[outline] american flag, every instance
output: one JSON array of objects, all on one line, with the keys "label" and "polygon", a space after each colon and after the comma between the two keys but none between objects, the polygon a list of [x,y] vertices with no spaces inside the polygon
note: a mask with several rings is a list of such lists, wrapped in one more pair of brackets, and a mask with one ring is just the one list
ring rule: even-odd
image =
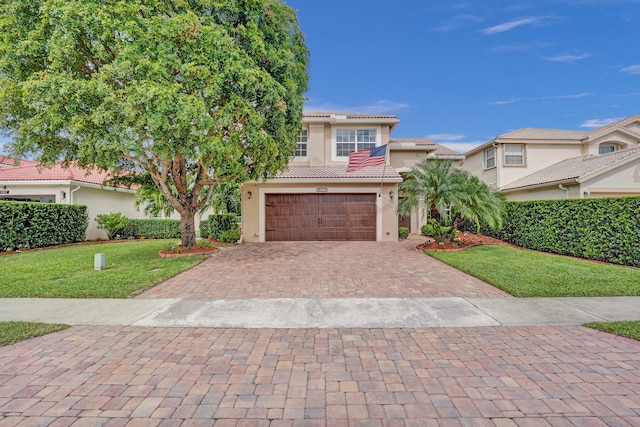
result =
[{"label": "american flag", "polygon": [[352,151],[349,155],[349,162],[347,168],[347,172],[352,172],[364,167],[371,166],[381,165],[385,163],[385,159],[387,148],[386,143],[385,145],[360,151]]}]

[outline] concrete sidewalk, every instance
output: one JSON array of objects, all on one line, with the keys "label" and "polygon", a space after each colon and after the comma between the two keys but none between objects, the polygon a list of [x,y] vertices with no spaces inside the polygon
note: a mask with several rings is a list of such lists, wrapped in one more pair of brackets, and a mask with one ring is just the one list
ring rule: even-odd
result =
[{"label": "concrete sidewalk", "polygon": [[640,320],[640,297],[540,298],[471,298],[449,297],[445,298],[323,298],[314,299],[292,298],[256,299],[38,299],[32,298],[0,299],[0,321],[31,321],[77,325],[106,325],[162,327],[266,328],[363,328],[452,327],[539,325],[577,325],[594,321]]}]

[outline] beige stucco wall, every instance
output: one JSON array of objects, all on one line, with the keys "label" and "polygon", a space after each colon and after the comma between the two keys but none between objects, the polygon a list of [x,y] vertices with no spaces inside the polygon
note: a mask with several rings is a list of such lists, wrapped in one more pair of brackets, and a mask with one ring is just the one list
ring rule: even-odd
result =
[{"label": "beige stucco wall", "polygon": [[582,183],[583,192],[588,192],[590,197],[603,197],[633,195],[640,195],[640,160],[636,160],[613,170],[602,174],[592,179]]},{"label": "beige stucco wall", "polygon": [[401,171],[406,171],[410,169],[414,166],[427,158],[428,152],[424,150],[391,150],[390,159],[390,165],[394,168]]},{"label": "beige stucco wall", "polygon": [[498,168],[500,176],[498,177],[499,187],[504,186],[526,176],[566,159],[582,156],[581,145],[530,144],[525,144],[525,166],[508,166],[504,165],[504,153],[502,145],[498,149],[497,161],[502,166]]},{"label": "beige stucco wall", "polygon": [[[340,183],[336,184],[318,183],[245,183],[242,192],[242,242],[263,242],[265,233],[264,227],[265,219],[265,195],[271,193],[316,193],[318,188],[326,189],[326,193],[374,193],[383,195],[378,198],[377,229],[377,241],[398,241],[397,200],[398,189],[396,183],[387,183],[382,186],[382,192],[380,183]],[[394,197],[390,200],[389,191],[394,191]]]},{"label": "beige stucco wall", "polygon": [[498,185],[497,180],[497,168],[484,169],[484,150],[480,151],[466,156],[464,162],[460,163],[460,169],[466,171],[472,175],[477,177],[492,188],[497,188]]}]

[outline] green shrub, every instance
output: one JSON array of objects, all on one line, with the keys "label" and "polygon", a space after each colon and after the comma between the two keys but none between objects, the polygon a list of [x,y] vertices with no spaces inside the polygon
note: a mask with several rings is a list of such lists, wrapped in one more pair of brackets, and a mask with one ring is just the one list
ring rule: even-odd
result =
[{"label": "green shrub", "polygon": [[405,227],[400,227],[399,226],[398,231],[399,238],[404,239],[406,239],[409,235],[409,228]]},{"label": "green shrub", "polygon": [[[209,238],[222,241],[220,235],[223,232],[237,229],[237,214],[234,213],[230,214],[213,214],[208,217],[206,221],[201,221],[200,228],[200,235],[204,238]],[[239,238],[239,230],[238,232],[238,238]],[[236,239],[232,241],[236,241],[239,239]]]},{"label": "green shrub", "polygon": [[88,223],[87,206],[75,205],[64,205],[49,203],[5,202],[3,200],[0,204],[0,251],[49,246],[77,242],[85,240]]},{"label": "green shrub", "polygon": [[142,237],[158,239],[181,238],[180,220],[166,219],[157,219],[130,219],[127,227],[131,229],[130,233],[131,237],[139,238]]},{"label": "green shrub", "polygon": [[98,225],[97,228],[105,230],[109,240],[127,238],[131,232],[130,230],[125,230],[129,223],[129,219],[119,212],[117,213],[101,214],[97,215],[95,219]]},{"label": "green shrub", "polygon": [[[518,202],[507,202],[503,228],[497,233],[483,226],[481,232],[486,235],[500,239],[525,248],[619,264],[640,267],[640,197],[620,197],[616,198],[553,200]],[[462,227],[473,232],[475,228],[467,223]]]},{"label": "green shrub", "polygon": [[232,229],[228,230],[224,230],[219,233],[218,236],[217,240],[221,242],[228,243],[233,243],[238,241],[240,237],[240,231],[238,227],[237,226]]}]

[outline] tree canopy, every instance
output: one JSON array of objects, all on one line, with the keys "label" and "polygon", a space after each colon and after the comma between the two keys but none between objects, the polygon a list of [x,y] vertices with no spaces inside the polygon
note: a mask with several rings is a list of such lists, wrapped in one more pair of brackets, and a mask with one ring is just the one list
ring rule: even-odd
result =
[{"label": "tree canopy", "polygon": [[3,11],[0,22],[0,128],[13,139],[9,149],[14,156],[30,156],[49,164],[58,159],[115,171],[124,169],[147,173],[182,218],[183,245],[195,244],[194,215],[206,204],[216,184],[269,177],[285,167],[293,152],[301,126],[303,102],[308,80],[308,52],[294,11],[279,0],[131,0],[123,1],[75,0],[0,0]]}]

